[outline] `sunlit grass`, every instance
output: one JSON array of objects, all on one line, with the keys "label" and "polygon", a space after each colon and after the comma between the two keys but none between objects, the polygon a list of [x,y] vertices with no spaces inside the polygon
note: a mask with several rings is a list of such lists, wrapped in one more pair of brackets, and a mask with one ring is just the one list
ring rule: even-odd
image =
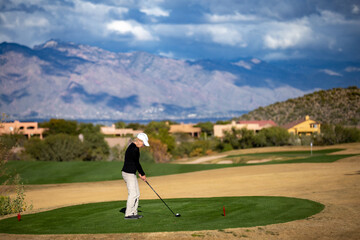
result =
[{"label": "sunlit grass", "polygon": [[[117,180],[121,179],[121,170],[124,162],[66,162],[10,161],[7,166],[10,172],[20,174],[24,184],[49,184],[62,183],[87,182]],[[309,151],[277,152],[247,154],[229,155],[226,159],[234,160],[235,164],[182,164],[152,163],[142,162],[143,168],[148,176],[159,176],[199,171],[239,166],[245,166],[250,165],[243,162],[236,162],[239,158],[245,161],[253,159],[271,159],[271,161],[257,164],[301,163],[302,162],[311,163],[332,162],[347,157],[355,155],[327,155],[330,153],[338,151],[343,149],[330,149],[326,150],[314,151],[312,156]],[[0,178],[1,183],[7,178],[4,176]],[[277,159],[282,157],[282,161]]]},{"label": "sunlit grass", "polygon": [[[16,217],[5,219],[0,221],[0,232],[4,233],[27,234],[79,234],[143,232],[186,231],[220,229],[259,226],[277,223],[281,223],[306,218],[323,210],[324,206],[319,203],[303,199],[280,197],[229,197],[207,198],[165,199],[167,203],[176,213],[180,213],[182,217],[175,217],[159,199],[153,200],[141,200],[139,209],[144,218],[137,220],[124,220],[124,213],[119,211],[127,205],[125,201],[108,202],[87,204],[62,208],[44,212],[26,215],[22,216],[22,220],[19,222]],[[223,207],[225,207],[226,216],[223,216]]]}]

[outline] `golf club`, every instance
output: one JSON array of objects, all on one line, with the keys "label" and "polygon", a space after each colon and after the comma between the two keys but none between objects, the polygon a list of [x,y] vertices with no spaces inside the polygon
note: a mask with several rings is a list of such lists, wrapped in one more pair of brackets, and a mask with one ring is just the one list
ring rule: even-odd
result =
[{"label": "golf club", "polygon": [[165,202],[159,195],[152,187],[148,182],[149,181],[145,181],[148,185],[154,192],[159,198],[166,206],[172,213],[173,215],[174,213],[175,217],[179,217],[182,216],[178,213],[175,214]]}]

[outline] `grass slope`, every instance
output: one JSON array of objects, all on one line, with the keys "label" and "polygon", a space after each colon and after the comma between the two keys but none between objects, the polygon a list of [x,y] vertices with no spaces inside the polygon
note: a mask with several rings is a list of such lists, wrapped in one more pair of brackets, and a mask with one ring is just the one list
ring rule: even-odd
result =
[{"label": "grass slope", "polygon": [[[4,233],[25,234],[85,234],[108,233],[153,232],[207,230],[259,226],[277,223],[281,223],[306,218],[319,212],[324,209],[324,205],[309,200],[293,198],[279,197],[222,197],[216,198],[174,199],[167,199],[166,201],[175,212],[179,212],[182,216],[176,219],[160,200],[141,200],[139,209],[144,218],[137,220],[124,220],[124,214],[118,211],[127,205],[125,201],[108,202],[87,204],[68,207],[53,210],[34,214],[24,215],[19,223],[15,217],[5,219],[0,221],[0,232]],[[225,206],[226,212],[226,216],[222,216],[223,210],[223,206]]]},{"label": "grass slope", "polygon": [[[124,162],[37,162],[11,161],[7,166],[10,172],[20,174],[24,184],[47,184],[100,181],[117,180],[121,179],[121,170]],[[326,155],[343,149],[330,149],[328,150],[313,151],[312,157],[309,151],[283,152],[279,152],[255,154],[245,154],[228,156],[229,159],[242,159],[255,159],[284,157],[288,160],[278,161],[273,161],[261,164],[296,163],[307,162],[305,163],[318,162],[331,162],[354,155]],[[238,166],[247,166],[251,164],[245,164],[241,162],[237,164],[168,164],[142,163],[143,168],[148,176],[158,176],[175,174],[207,170]],[[0,178],[0,182],[4,182],[5,178],[4,176]]]}]

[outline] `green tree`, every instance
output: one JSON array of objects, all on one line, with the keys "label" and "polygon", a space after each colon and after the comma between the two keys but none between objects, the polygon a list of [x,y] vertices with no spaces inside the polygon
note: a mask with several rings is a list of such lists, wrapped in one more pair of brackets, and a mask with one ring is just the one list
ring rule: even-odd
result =
[{"label": "green tree", "polygon": [[134,130],[146,129],[145,128],[145,126],[139,123],[130,123],[126,125],[126,128],[130,128]]},{"label": "green tree", "polygon": [[212,136],[213,134],[213,125],[214,125],[213,123],[208,121],[209,122],[201,122],[195,125],[195,127],[199,127],[201,128],[201,132],[206,134],[206,136]]},{"label": "green tree", "polygon": [[332,145],[336,143],[336,136],[334,128],[334,126],[330,124],[325,123],[321,125],[321,135],[314,141],[316,141],[315,144],[320,145]]},{"label": "green tree", "polygon": [[110,152],[110,149],[108,145],[100,131],[100,126],[98,125],[95,126],[92,124],[81,123],[79,126],[79,132],[82,134],[83,138],[83,146],[86,153],[84,158],[83,159],[83,160],[88,161],[100,161],[105,159],[109,156]]},{"label": "green tree", "polygon": [[218,120],[218,122],[217,120],[215,124],[220,125],[225,125],[231,123],[231,121],[229,120]]},{"label": "green tree", "polygon": [[233,149],[248,148],[252,147],[254,144],[255,139],[254,138],[254,131],[246,129],[245,127],[240,129],[232,128],[231,131],[226,132],[224,137],[223,142],[231,145]]},{"label": "green tree", "polygon": [[360,140],[360,130],[355,127],[345,127],[341,125],[337,124],[338,125],[326,124],[322,124],[321,127],[321,134],[318,135],[314,138],[315,144],[320,145],[330,145],[342,143],[359,142]]},{"label": "green tree", "polygon": [[255,138],[254,134],[255,135],[253,130],[249,130],[245,128],[241,128],[243,129],[240,129],[239,134],[240,134],[239,145],[241,149],[250,148],[254,146]]},{"label": "green tree", "polygon": [[119,121],[115,123],[115,127],[118,129],[121,129],[126,128],[126,123],[122,121]]},{"label": "green tree", "polygon": [[255,146],[261,147],[266,146],[281,146],[289,144],[289,141],[290,135],[286,129],[279,127],[271,127],[269,128],[264,128],[259,131],[256,135],[254,139],[255,139]]},{"label": "green tree", "polygon": [[158,121],[150,121],[145,128],[145,133],[150,134],[158,134],[161,129],[164,129],[168,131],[170,130],[170,126],[164,121],[156,122]]},{"label": "green tree", "polygon": [[49,136],[43,140],[35,139],[30,139],[26,145],[25,143],[25,149],[26,153],[30,154],[35,160],[44,161],[71,161],[82,160],[84,157],[84,147],[83,145],[77,136],[72,136],[65,134],[57,134]]},{"label": "green tree", "polygon": [[159,122],[153,121],[152,121],[146,126],[145,130],[145,134],[146,132],[151,138],[158,139],[164,144],[168,147],[167,148],[168,153],[172,153],[174,150],[176,146],[175,137],[169,134],[169,130],[170,128],[168,124],[164,121]]},{"label": "green tree", "polygon": [[61,133],[65,134],[74,135],[78,135],[77,122],[75,121],[60,119],[50,119],[50,121],[49,122],[39,123],[40,127],[44,128],[48,128],[48,129],[45,134],[46,135],[52,135]]}]

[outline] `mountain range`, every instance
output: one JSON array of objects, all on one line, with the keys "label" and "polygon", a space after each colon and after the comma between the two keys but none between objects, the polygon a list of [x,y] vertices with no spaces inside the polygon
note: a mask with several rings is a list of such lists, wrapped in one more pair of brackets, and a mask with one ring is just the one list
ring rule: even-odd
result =
[{"label": "mountain range", "polygon": [[360,86],[360,62],[339,62],[319,60],[294,60],[267,62],[257,58],[240,58],[233,61],[217,60],[181,60],[164,57],[144,52],[119,53],[111,52],[97,47],[52,39],[40,45],[31,48],[15,43],[0,43],[0,111],[9,115],[11,119],[21,120],[58,118],[71,119],[89,119],[154,120],[164,119],[213,118],[235,117],[260,107],[293,98],[322,89],[328,89],[336,87]]}]

